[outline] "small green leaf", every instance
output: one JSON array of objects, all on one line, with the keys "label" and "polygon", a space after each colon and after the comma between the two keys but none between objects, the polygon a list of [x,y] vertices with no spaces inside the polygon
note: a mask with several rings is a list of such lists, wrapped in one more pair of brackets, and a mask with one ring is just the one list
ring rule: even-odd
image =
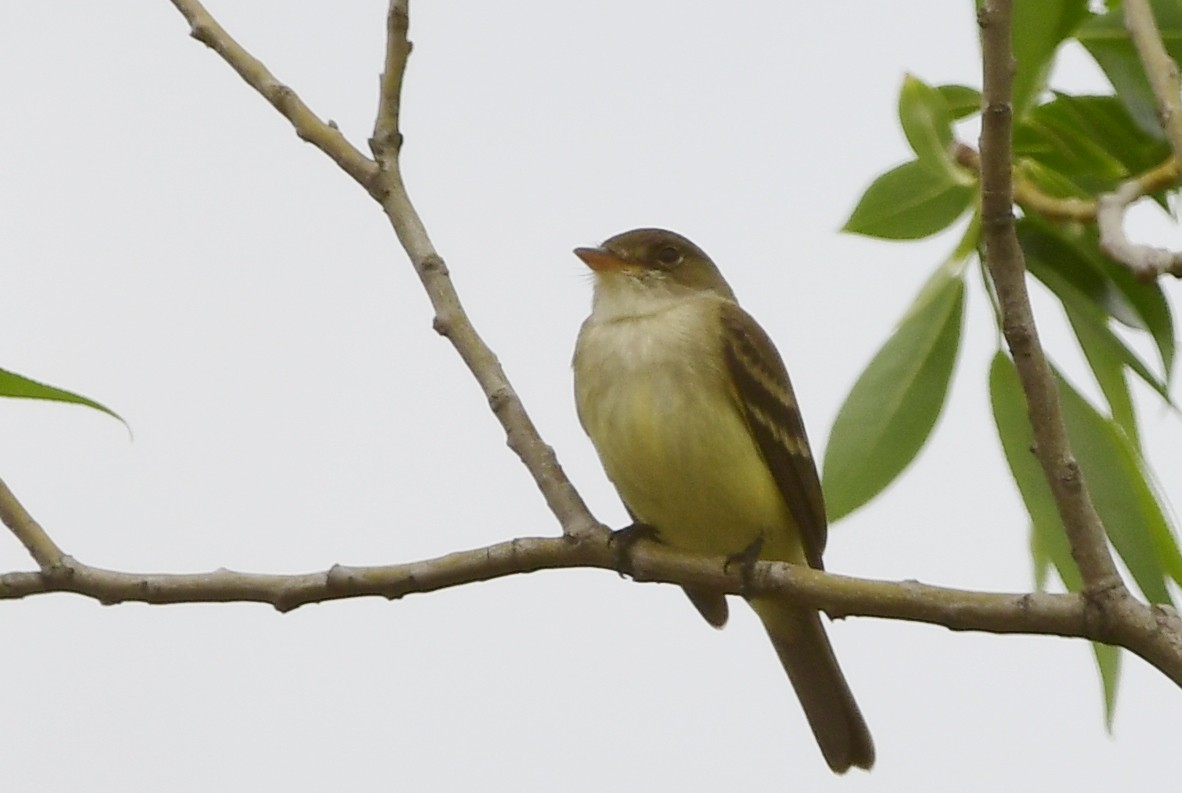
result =
[{"label": "small green leaf", "polygon": [[83,405],[103,412],[115,418],[126,425],[125,421],[116,413],[103,405],[84,396],[35,381],[9,371],[0,369],[0,397],[23,398],[56,401]]},{"label": "small green leaf", "polygon": [[1119,647],[1093,642],[1092,646],[1101,680],[1105,711],[1105,728],[1111,734],[1112,730],[1120,672],[1122,654]]},{"label": "small green leaf", "polygon": [[1046,88],[1046,84],[1057,48],[1088,16],[1087,0],[1016,0],[1013,10],[1013,51],[1017,69],[1014,76],[1012,101],[1015,117],[1020,117],[1035,104]]},{"label": "small green leaf", "polygon": [[943,98],[953,119],[958,120],[965,118],[980,112],[982,101],[981,93],[976,89],[967,86],[955,84],[945,84],[936,88]]},{"label": "small green leaf", "polygon": [[830,521],[835,521],[870,500],[892,482],[913,459],[928,438],[944,404],[959,345],[964,312],[964,283],[958,272],[943,266],[927,285],[900,324],[854,384],[835,420],[824,457],[823,484]]},{"label": "small green leaf", "polygon": [[924,166],[916,159],[880,175],[865,192],[844,227],[844,231],[880,238],[901,240],[927,237],[949,226],[969,207],[975,194],[974,188],[954,182],[949,176]]},{"label": "small green leaf", "polygon": [[903,131],[919,162],[938,171],[943,171],[950,167],[949,149],[952,143],[951,112],[942,94],[914,76],[907,74],[904,79],[899,97],[898,112]]}]

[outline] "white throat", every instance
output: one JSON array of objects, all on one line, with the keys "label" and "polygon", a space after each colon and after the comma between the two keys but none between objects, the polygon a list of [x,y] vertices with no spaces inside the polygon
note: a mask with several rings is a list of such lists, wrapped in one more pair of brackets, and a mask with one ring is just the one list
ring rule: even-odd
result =
[{"label": "white throat", "polygon": [[597,273],[591,314],[587,322],[602,323],[651,316],[702,298],[709,294],[692,289],[655,275],[647,273],[636,275],[621,272]]}]

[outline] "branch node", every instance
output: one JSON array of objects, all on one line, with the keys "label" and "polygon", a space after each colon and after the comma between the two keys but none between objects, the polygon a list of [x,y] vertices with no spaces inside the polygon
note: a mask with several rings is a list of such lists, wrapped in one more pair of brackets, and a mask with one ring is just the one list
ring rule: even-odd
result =
[{"label": "branch node", "polygon": [[208,47],[217,50],[215,45],[216,39],[214,33],[208,25],[202,22],[193,22],[190,27],[190,36],[194,39]]},{"label": "branch node", "polygon": [[499,413],[505,409],[512,399],[513,393],[507,385],[494,389],[488,396],[488,400],[490,408],[494,413]]},{"label": "branch node", "polygon": [[77,564],[73,557],[66,555],[62,555],[42,569],[42,575],[52,584],[60,587],[65,585],[76,577],[77,571]]},{"label": "branch node", "polygon": [[443,258],[436,253],[430,253],[422,258],[417,267],[424,276],[436,274],[448,276],[449,272]]},{"label": "branch node", "polygon": [[349,589],[355,581],[356,577],[354,570],[338,563],[332,565],[326,574],[325,580],[326,586],[329,591],[337,592]]}]

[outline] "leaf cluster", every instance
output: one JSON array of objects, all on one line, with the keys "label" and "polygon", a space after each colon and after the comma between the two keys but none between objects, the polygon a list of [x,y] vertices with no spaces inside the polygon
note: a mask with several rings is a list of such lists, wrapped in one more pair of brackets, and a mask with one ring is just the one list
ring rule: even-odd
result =
[{"label": "leaf cluster", "polygon": [[[1140,382],[1168,406],[1176,353],[1173,314],[1159,283],[1141,281],[1102,252],[1094,221],[1096,197],[1155,170],[1177,173],[1149,84],[1117,6],[1097,12],[1084,0],[1015,0],[1013,136],[1017,230],[1029,273],[1058,300],[1103,399],[1094,403],[1056,369],[1068,434],[1112,546],[1143,595],[1153,603],[1172,603],[1169,582],[1182,583],[1182,556],[1169,509],[1144,456],[1130,384]],[[1036,583],[1043,588],[1053,570],[1068,591],[1080,591],[1081,583],[1055,504],[1032,450],[1033,439],[1025,401],[1011,358],[1001,345],[1000,318],[989,275],[980,258],[980,192],[977,153],[956,137],[981,111],[981,92],[963,85],[931,85],[907,75],[900,90],[897,114],[914,158],[879,175],[860,198],[843,230],[887,240],[915,240],[931,236],[961,222],[965,229],[953,253],[939,265],[896,328],[855,383],[838,414],[825,455],[823,482],[832,521],[869,502],[901,474],[931,435],[946,400],[962,337],[967,271],[977,267],[997,325],[998,348],[988,371],[990,399],[1001,447],[1031,522],[1031,550]],[[1084,47],[1113,87],[1110,95],[1075,95],[1054,89],[1049,81],[1057,53],[1072,42]],[[1154,0],[1153,9],[1169,53],[1176,63],[1182,58],[1182,5],[1173,0]],[[1115,700],[1119,658],[1116,648],[1095,644],[1109,722]],[[1150,362],[1134,350],[1136,337],[1143,337],[1156,354]],[[1175,186],[1148,196],[1165,210]]]}]

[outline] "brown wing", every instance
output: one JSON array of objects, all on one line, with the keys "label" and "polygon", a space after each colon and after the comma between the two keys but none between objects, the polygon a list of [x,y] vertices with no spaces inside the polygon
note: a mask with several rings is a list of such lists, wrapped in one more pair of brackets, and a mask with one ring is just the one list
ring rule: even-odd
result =
[{"label": "brown wing", "polygon": [[785,365],[771,340],[755,320],[736,304],[727,302],[721,313],[725,357],[729,372],[737,388],[739,403],[756,442],[799,528],[806,557],[811,567],[823,570],[822,557],[827,537],[827,523],[821,487],[799,410]]}]

